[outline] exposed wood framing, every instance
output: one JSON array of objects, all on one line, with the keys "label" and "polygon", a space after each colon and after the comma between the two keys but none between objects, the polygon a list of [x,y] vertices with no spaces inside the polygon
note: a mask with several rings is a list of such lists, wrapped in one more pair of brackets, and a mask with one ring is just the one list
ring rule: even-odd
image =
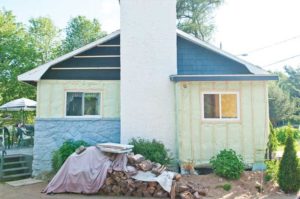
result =
[{"label": "exposed wood framing", "polygon": [[97,45],[97,47],[120,47],[120,45],[103,45],[99,44],[101,45]]},{"label": "exposed wood framing", "polygon": [[120,67],[59,67],[59,68],[57,67],[55,68],[51,68],[51,70],[113,70],[120,69]]},{"label": "exposed wood framing", "polygon": [[121,56],[119,55],[77,55],[79,56],[74,56],[74,58],[118,58]]}]

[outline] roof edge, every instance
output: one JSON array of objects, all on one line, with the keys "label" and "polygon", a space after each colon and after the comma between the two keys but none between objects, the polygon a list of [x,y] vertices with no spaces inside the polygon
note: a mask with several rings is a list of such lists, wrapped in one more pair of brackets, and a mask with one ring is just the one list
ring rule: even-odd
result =
[{"label": "roof edge", "polygon": [[276,81],[278,80],[278,76],[269,74],[270,75],[260,75],[254,74],[246,75],[242,74],[238,75],[234,74],[235,75],[170,75],[170,80],[175,82],[186,81],[273,81],[271,80]]},{"label": "roof edge", "polygon": [[120,30],[118,30],[113,32],[108,35],[97,40],[82,47],[70,52],[55,59],[49,62],[39,66],[33,69],[18,76],[18,81],[29,82],[35,82],[39,81],[44,73],[52,66],[63,61],[92,48],[95,47],[95,46],[108,41],[120,35]]}]

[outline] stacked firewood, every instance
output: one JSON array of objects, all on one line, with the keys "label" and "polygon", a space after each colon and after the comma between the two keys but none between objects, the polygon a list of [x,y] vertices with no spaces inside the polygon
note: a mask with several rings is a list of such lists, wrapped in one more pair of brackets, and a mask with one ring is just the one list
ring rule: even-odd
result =
[{"label": "stacked firewood", "polygon": [[171,193],[166,192],[157,182],[146,182],[135,180],[130,177],[134,175],[139,171],[150,171],[158,176],[164,171],[168,169],[165,166],[158,163],[154,163],[150,161],[145,159],[142,155],[136,154],[138,155],[128,154],[128,164],[127,168],[128,172],[119,171],[115,171],[109,172],[107,177],[103,185],[100,190],[100,194],[104,195],[123,196],[147,197],[166,198],[180,198],[185,199],[196,198],[200,198],[207,194],[203,191],[199,191],[196,186],[191,185],[181,181],[181,175],[179,174],[174,175]]}]

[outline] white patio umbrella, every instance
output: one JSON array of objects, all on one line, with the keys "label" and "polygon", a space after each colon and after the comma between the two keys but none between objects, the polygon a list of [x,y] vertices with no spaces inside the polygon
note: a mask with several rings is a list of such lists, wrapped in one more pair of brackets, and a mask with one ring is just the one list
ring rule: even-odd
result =
[{"label": "white patio umbrella", "polygon": [[36,109],[36,101],[31,100],[26,98],[21,98],[9,102],[0,106],[0,110],[9,111],[32,111]]},{"label": "white patio umbrella", "polygon": [[5,111],[22,111],[22,118],[24,124],[24,111],[32,111],[36,109],[36,101],[31,100],[26,98],[21,98],[9,102],[0,106],[0,110]]}]

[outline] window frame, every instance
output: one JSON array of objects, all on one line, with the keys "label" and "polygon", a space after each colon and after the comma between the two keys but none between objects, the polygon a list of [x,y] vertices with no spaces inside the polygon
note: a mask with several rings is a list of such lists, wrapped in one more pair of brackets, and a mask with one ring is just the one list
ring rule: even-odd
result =
[{"label": "window frame", "polygon": [[[238,91],[206,91],[201,93],[201,109],[202,109],[201,118],[203,121],[207,121],[228,122],[236,122],[240,121],[240,96]],[[232,94],[236,95],[237,99],[237,118],[222,118],[222,97],[220,97],[224,94]],[[204,101],[204,95],[207,94],[212,94],[219,95],[219,111],[220,117],[218,118],[205,118]]]},{"label": "window frame", "polygon": [[[102,91],[88,90],[65,90],[65,100],[64,107],[65,111],[64,112],[65,118],[102,118],[102,108],[103,98]],[[67,94],[70,93],[75,93],[73,92],[78,93],[83,93],[82,105],[82,109],[83,115],[77,116],[68,116],[67,113]],[[100,96],[99,113],[99,115],[84,115],[84,109],[85,97],[85,93],[92,93],[99,94]]]}]

